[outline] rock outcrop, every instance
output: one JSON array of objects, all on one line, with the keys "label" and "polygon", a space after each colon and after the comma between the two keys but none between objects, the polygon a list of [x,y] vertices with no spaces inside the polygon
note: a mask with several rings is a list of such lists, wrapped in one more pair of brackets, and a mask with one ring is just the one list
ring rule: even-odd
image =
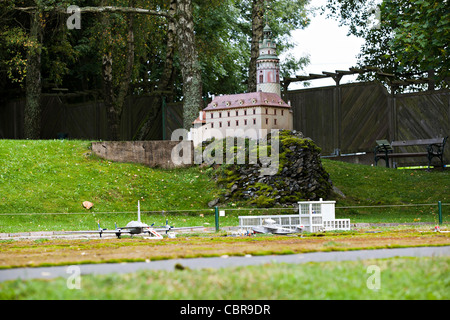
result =
[{"label": "rock outcrop", "polygon": [[220,201],[246,200],[258,207],[291,206],[299,201],[310,200],[327,199],[332,193],[333,186],[328,173],[323,168],[320,157],[320,149],[311,139],[303,137],[302,133],[294,131],[282,130],[279,134],[279,161],[278,172],[273,175],[260,176],[262,165],[258,160],[258,164],[224,165],[219,171],[216,180],[225,187],[226,191]]}]

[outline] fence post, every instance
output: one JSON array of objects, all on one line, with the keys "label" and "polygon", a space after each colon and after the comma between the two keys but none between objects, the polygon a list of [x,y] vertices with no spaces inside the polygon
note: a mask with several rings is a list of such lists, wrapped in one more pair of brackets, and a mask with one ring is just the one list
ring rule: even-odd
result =
[{"label": "fence post", "polygon": [[438,201],[438,207],[439,221],[439,225],[442,225],[442,205],[441,201]]},{"label": "fence post", "polygon": [[219,230],[219,213],[218,206],[215,206],[215,227],[217,233]]}]

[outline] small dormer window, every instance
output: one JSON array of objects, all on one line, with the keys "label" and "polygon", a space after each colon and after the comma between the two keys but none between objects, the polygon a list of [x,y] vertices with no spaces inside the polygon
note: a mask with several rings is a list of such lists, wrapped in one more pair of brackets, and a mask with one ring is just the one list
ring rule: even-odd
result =
[{"label": "small dormer window", "polygon": [[256,104],[256,99],[254,97],[252,100],[253,105],[254,104]]},{"label": "small dormer window", "polygon": [[226,105],[228,108],[231,104],[231,102],[229,101],[228,102],[227,100]]}]

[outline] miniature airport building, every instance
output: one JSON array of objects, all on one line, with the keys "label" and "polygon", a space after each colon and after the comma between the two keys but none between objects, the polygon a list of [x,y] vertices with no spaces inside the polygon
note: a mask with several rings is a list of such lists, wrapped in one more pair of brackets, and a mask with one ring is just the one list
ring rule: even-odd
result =
[{"label": "miniature airport building", "polygon": [[239,216],[239,227],[242,229],[250,229],[264,225],[267,220],[272,219],[276,224],[281,226],[281,227],[294,230],[299,226],[302,226],[304,231],[311,232],[338,230],[350,230],[350,219],[335,219],[335,201],[324,201],[321,199],[318,201],[308,201],[298,202],[298,214],[290,215],[273,215],[251,216]]}]

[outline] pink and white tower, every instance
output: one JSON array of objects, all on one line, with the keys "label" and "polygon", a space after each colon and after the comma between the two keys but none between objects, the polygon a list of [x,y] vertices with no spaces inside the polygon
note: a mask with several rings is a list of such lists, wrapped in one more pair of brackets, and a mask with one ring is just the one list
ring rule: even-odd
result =
[{"label": "pink and white tower", "polygon": [[280,76],[279,59],[277,55],[276,48],[276,44],[272,38],[272,31],[270,27],[266,25],[263,30],[263,39],[260,43],[259,48],[259,56],[257,60],[257,92],[264,92],[275,93],[279,96],[281,96],[280,81]]}]

